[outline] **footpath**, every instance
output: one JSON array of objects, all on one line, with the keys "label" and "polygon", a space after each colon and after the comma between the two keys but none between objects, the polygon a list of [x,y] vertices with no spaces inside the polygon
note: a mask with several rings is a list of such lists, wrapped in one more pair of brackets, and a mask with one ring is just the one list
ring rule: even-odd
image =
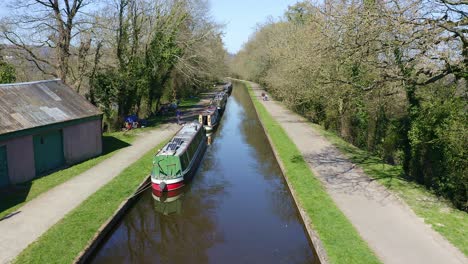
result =
[{"label": "footpath", "polygon": [[418,217],[406,204],[385,188],[372,179],[350,161],[336,148],[313,128],[307,120],[288,110],[277,101],[261,101],[261,93],[266,92],[255,83],[251,83],[255,95],[271,115],[282,127],[301,152],[312,171],[319,178],[334,201],[354,226],[362,237],[374,251],[383,263],[399,264],[403,263],[422,264],[461,264],[468,263],[467,257]]},{"label": "footpath", "polygon": [[30,244],[36,240],[51,227],[64,217],[68,213],[122,172],[127,167],[138,160],[146,153],[166,139],[176,133],[180,126],[173,124],[164,124],[156,129],[143,133],[133,142],[131,146],[124,148],[111,157],[85,172],[58,186],[39,196],[18,209],[17,213],[8,218],[0,221],[0,263],[9,263]]}]

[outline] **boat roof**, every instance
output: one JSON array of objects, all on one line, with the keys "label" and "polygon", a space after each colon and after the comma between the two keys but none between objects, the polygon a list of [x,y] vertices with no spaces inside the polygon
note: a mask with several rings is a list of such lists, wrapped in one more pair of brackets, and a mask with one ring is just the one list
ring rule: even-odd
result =
[{"label": "boat roof", "polygon": [[220,92],[215,95],[215,99],[223,99],[225,97],[226,93],[224,92]]},{"label": "boat roof", "polygon": [[199,112],[200,115],[212,115],[217,111],[217,107],[215,106],[209,106]]},{"label": "boat roof", "polygon": [[191,122],[193,123],[188,123],[183,126],[171,140],[171,141],[166,144],[156,155],[176,155],[178,156],[185,151],[188,147],[192,139],[197,133],[200,128],[201,130],[201,125],[197,122]]}]

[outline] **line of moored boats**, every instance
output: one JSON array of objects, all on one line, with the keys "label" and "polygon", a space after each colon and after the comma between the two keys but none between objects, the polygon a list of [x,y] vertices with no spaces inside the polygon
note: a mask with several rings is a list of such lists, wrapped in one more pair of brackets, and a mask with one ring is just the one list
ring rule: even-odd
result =
[{"label": "line of moored boats", "polygon": [[151,173],[151,177],[153,192],[161,193],[165,191],[170,191],[178,189],[184,186],[193,177],[207,147],[208,141],[206,133],[214,130],[219,123],[226,106],[228,98],[231,93],[233,88],[232,83],[229,82],[223,85],[223,90],[217,93],[213,98],[210,105],[199,112],[198,120],[184,125],[175,135],[153,158],[153,168]]}]

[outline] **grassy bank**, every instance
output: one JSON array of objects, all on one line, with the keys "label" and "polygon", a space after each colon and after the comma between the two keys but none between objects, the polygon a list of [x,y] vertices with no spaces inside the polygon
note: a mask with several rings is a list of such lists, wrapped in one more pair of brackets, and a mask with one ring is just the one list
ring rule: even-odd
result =
[{"label": "grassy bank", "polygon": [[[72,263],[76,256],[85,248],[87,244],[94,236],[99,228],[115,211],[124,200],[129,197],[148,174],[152,166],[153,149],[145,154],[143,157],[127,168],[120,174],[68,214],[60,221],[27,248],[15,259],[14,263]],[[163,143],[159,144],[155,149],[161,148],[168,141],[164,139]]]},{"label": "grassy bank", "polygon": [[280,158],[284,165],[286,176],[294,189],[301,207],[305,210],[312,222],[313,228],[317,233],[322,242],[328,256],[330,263],[344,263],[348,264],[357,263],[380,263],[374,253],[362,239],[350,222],[338,208],[327,193],[320,181],[314,176],[298,149],[278,123],[274,120],[261,103],[257,100],[248,84],[246,84],[260,118],[266,130],[273,142],[274,147],[278,153]]},{"label": "grassy bank", "polygon": [[401,166],[394,166],[386,164],[379,158],[371,155],[366,151],[360,149],[345,141],[337,135],[316,124],[311,125],[341,151],[349,157],[351,161],[358,165],[371,177],[376,179],[383,185],[395,193],[407,203],[418,216],[424,219],[425,223],[430,224],[432,228],[441,234],[455,246],[459,248],[464,254],[468,256],[468,214],[452,207],[449,202],[438,197],[420,185],[413,182],[408,181],[402,177],[403,173]]}]

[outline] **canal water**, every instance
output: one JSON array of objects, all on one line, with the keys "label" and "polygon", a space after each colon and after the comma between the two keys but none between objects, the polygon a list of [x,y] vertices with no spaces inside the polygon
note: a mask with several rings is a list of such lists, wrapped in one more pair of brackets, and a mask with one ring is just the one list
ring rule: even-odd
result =
[{"label": "canal water", "polygon": [[151,190],[144,193],[139,201],[129,212],[97,252],[92,263],[318,263],[301,220],[267,139],[261,126],[248,93],[243,85],[235,83],[232,95],[228,101],[227,106],[219,127],[212,136],[212,143],[208,148],[198,170],[191,183],[170,197],[161,198],[154,195]]}]

